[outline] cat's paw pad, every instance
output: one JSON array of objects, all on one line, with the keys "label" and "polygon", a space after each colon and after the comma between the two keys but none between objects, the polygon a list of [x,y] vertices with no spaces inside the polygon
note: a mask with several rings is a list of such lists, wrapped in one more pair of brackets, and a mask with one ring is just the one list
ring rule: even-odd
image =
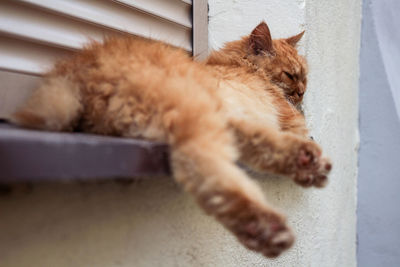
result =
[{"label": "cat's paw pad", "polygon": [[328,180],[327,177],[332,167],[332,165],[329,159],[321,156],[321,151],[319,147],[314,143],[310,142],[301,147],[298,154],[297,159],[297,170],[294,178],[295,182],[305,187],[315,186],[318,187],[324,187],[327,183]]},{"label": "cat's paw pad", "polygon": [[285,250],[292,246],[294,241],[294,237],[291,231],[287,226],[284,217],[270,208],[259,202],[259,199],[251,199],[242,195],[233,194],[234,197],[227,195],[208,198],[208,203],[204,206],[208,212],[215,214],[218,220],[224,224],[238,239],[243,245],[252,250],[259,252],[268,257],[276,257]]},{"label": "cat's paw pad", "polygon": [[236,229],[237,235],[239,239],[247,248],[260,252],[267,257],[276,257],[282,253],[285,250],[291,247],[294,242],[294,237],[291,231],[282,220],[276,220],[270,221],[270,218],[266,219],[260,218],[254,218],[250,220],[245,222],[241,222]]}]

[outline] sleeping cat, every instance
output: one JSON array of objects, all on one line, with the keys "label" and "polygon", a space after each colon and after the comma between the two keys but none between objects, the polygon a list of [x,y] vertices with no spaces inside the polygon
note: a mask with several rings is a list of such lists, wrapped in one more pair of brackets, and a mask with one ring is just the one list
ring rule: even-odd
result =
[{"label": "sleeping cat", "polygon": [[308,137],[308,133],[303,116],[296,108],[302,99],[306,85],[307,66],[304,58],[298,55],[295,46],[304,33],[286,39],[272,40],[268,27],[263,21],[251,33],[240,40],[228,43],[223,49],[212,53],[205,63],[194,62],[184,51],[160,42],[135,37],[109,38],[102,43],[93,43],[72,57],[61,61],[44,77],[43,83],[33,94],[26,104],[13,115],[12,122],[25,127],[55,131],[71,131],[77,129],[86,132],[167,142],[170,146],[170,161],[174,178],[184,189],[192,194],[205,212],[213,216],[235,235],[247,247],[270,257],[275,257],[292,245],[294,238],[282,215],[268,205],[260,188],[235,163],[239,160],[254,170],[285,175],[301,185],[321,187],[325,185],[331,165],[327,158],[322,157],[321,148]]}]

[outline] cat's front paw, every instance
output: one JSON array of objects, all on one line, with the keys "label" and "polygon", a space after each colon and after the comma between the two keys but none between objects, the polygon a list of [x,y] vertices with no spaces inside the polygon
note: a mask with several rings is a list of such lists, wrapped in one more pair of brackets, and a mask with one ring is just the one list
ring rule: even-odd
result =
[{"label": "cat's front paw", "polygon": [[267,208],[258,207],[254,206],[250,206],[240,212],[235,214],[235,217],[229,219],[230,223],[229,223],[231,231],[235,233],[240,242],[249,249],[262,253],[265,257],[277,257],[284,251],[291,247],[294,242],[294,236],[290,228],[286,225],[284,217]]},{"label": "cat's front paw", "polygon": [[264,256],[269,257],[276,257],[280,255],[283,251],[291,247],[294,241],[294,237],[290,229],[286,225],[283,221],[271,221],[267,222],[262,220],[250,220],[249,222],[242,224],[242,226],[238,228],[238,237],[241,242],[249,249],[261,252]]},{"label": "cat's front paw", "polygon": [[319,187],[324,187],[327,183],[328,179],[327,178],[330,171],[332,167],[330,160],[326,157],[322,157],[322,153],[321,150],[317,144],[313,142],[309,142],[302,144],[298,150],[296,164],[296,172],[294,176],[294,181],[300,185],[306,187],[314,186]]}]

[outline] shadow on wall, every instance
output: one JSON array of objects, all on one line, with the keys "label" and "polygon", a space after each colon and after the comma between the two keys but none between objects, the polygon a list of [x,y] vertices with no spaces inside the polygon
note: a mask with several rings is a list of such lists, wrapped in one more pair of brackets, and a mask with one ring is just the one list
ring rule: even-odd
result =
[{"label": "shadow on wall", "polygon": [[[358,265],[363,267],[386,266],[399,266],[400,262],[400,230],[398,226],[400,221],[400,213],[398,205],[400,198],[398,191],[400,187],[399,175],[400,171],[399,157],[400,145],[400,127],[399,118],[396,114],[394,96],[400,101],[399,57],[400,41],[398,29],[399,24],[394,22],[400,22],[399,17],[394,12],[400,11],[400,2],[396,1],[365,0],[363,7],[363,20],[361,49],[360,106],[360,132],[361,142],[359,156],[358,201]],[[382,12],[388,8],[389,12]]]},{"label": "shadow on wall", "polygon": [[388,83],[392,93],[398,116],[400,117],[400,78],[399,74],[400,64],[400,32],[398,28],[400,25],[400,17],[397,15],[400,10],[400,2],[397,0],[387,0],[383,1],[379,0],[372,0],[371,5],[372,15],[378,39],[378,43]]}]

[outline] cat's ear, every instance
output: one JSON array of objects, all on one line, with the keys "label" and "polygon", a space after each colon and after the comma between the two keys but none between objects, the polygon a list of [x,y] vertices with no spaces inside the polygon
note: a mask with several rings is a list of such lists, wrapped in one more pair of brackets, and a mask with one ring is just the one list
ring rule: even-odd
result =
[{"label": "cat's ear", "polygon": [[272,55],[274,54],[274,50],[271,36],[269,28],[265,22],[263,21],[254,29],[250,35],[249,41],[249,45],[251,52],[257,55],[263,53],[269,54]]},{"label": "cat's ear", "polygon": [[294,36],[290,37],[286,39],[286,42],[292,46],[295,47],[302,37],[304,35],[305,31],[302,31],[302,32]]}]

